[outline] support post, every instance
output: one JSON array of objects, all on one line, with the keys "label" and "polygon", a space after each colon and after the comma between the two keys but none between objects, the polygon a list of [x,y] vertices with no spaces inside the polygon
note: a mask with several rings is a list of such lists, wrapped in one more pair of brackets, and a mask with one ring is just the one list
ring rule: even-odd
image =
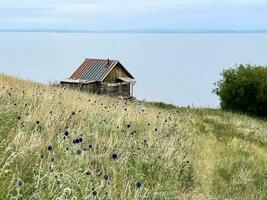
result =
[{"label": "support post", "polygon": [[131,84],[131,91],[130,94],[131,92],[131,97],[133,97],[133,84]]}]

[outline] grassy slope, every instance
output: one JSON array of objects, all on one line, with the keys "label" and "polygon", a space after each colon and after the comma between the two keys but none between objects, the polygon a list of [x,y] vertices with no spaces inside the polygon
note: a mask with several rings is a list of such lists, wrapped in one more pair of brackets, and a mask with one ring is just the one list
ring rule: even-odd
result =
[{"label": "grassy slope", "polygon": [[[267,122],[244,116],[215,110],[199,109],[161,109],[149,104],[128,102],[105,97],[91,95],[61,88],[55,88],[17,79],[0,74],[0,199],[51,199],[57,197],[61,199],[93,199],[92,188],[97,192],[96,199],[245,199],[267,199]],[[73,144],[73,139],[78,137],[82,134],[83,141],[78,144]],[[21,187],[17,186],[17,179],[22,179],[25,184]],[[69,130],[69,136],[63,140],[63,132]],[[138,180],[142,183],[141,189],[134,186]],[[113,152],[119,156],[116,160],[111,159]],[[48,144],[53,146],[52,153],[47,150]],[[88,148],[88,144],[92,144],[92,149]],[[81,155],[76,153],[81,148]],[[109,180],[103,179],[106,174]]]}]

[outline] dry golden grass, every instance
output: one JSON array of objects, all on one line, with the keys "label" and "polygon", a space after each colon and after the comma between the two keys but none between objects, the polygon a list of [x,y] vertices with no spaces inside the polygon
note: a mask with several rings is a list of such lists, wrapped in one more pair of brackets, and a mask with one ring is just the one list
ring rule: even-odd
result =
[{"label": "dry golden grass", "polygon": [[[142,102],[129,102],[107,97],[92,95],[67,89],[52,87],[18,79],[0,74],[0,199],[132,199],[267,199],[267,192],[267,152],[267,122],[238,114],[228,113],[217,110],[176,108],[170,109],[164,109]],[[83,138],[81,142],[73,144],[73,139]],[[136,185],[137,181],[141,183],[140,189]],[[64,138],[66,130],[70,134]],[[48,146],[52,146],[52,151],[48,151]],[[117,155],[116,159],[111,158],[113,154]]]}]

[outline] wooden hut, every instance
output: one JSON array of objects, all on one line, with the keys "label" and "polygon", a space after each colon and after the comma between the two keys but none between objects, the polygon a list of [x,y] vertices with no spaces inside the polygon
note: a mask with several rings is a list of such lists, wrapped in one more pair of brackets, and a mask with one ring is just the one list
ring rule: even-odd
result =
[{"label": "wooden hut", "polygon": [[70,78],[60,81],[61,86],[66,87],[77,88],[81,90],[91,92],[91,93],[102,94],[117,97],[125,98],[129,98],[133,97],[133,87],[136,82],[134,78],[127,70],[118,60],[100,59],[86,59],[77,70],[73,74]]}]

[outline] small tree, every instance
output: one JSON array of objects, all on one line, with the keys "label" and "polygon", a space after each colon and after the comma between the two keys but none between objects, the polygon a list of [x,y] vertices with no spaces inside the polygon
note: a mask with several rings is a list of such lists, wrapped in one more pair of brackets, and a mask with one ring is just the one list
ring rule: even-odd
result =
[{"label": "small tree", "polygon": [[217,94],[220,98],[220,105],[222,109],[227,110],[235,111],[263,117],[267,117],[267,66],[238,65],[234,66],[236,67],[225,70],[221,73],[222,79],[215,83],[215,88],[213,92]]}]

